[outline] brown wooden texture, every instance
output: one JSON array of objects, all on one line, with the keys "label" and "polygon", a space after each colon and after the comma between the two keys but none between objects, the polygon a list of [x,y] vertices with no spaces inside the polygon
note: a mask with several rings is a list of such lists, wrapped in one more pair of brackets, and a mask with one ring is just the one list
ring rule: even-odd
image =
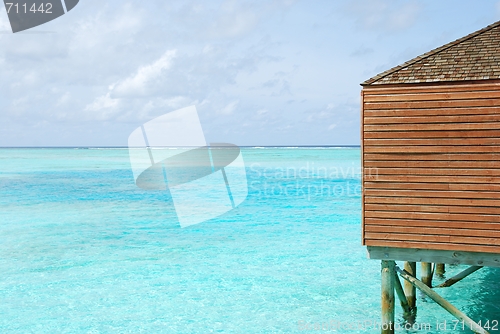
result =
[{"label": "brown wooden texture", "polygon": [[409,221],[413,219],[430,220],[443,221],[441,220],[461,221],[470,222],[474,223],[479,222],[498,223],[498,215],[481,214],[473,213],[474,214],[464,213],[450,213],[428,212],[417,212],[387,211],[365,210],[365,219],[372,218],[378,218],[401,219]]},{"label": "brown wooden texture", "polygon": [[367,110],[401,109],[414,109],[437,108],[445,108],[456,107],[460,108],[467,107],[495,107],[500,105],[500,99],[496,98],[492,99],[474,99],[452,100],[434,100],[430,98],[428,100],[422,101],[406,101],[406,100],[386,102],[365,102],[364,107]]},{"label": "brown wooden texture", "polygon": [[405,146],[409,145],[424,146],[447,145],[451,146],[456,145],[468,146],[473,145],[500,145],[500,138],[425,138],[421,139],[411,138],[399,138],[397,139],[393,138],[371,139],[367,138],[365,141],[366,145],[375,146],[399,146],[403,145]]},{"label": "brown wooden texture", "polygon": [[[496,231],[500,230],[500,223],[495,223],[464,221],[440,220],[399,219],[372,218],[365,218],[366,223],[365,228],[369,229],[373,229],[372,227],[379,227],[384,228],[388,227],[395,228],[401,227],[414,228],[445,228],[450,230],[458,230],[462,229],[471,230],[480,230],[486,233],[490,233],[490,231]],[[369,227],[369,225],[373,226]]]},{"label": "brown wooden texture", "polygon": [[[492,122],[478,122],[476,123],[437,123],[428,124],[424,123],[418,124],[409,123],[391,124],[369,124],[364,126],[365,132],[378,131],[436,131],[459,130],[496,130],[500,129],[500,123]],[[436,137],[440,135],[439,133],[435,133]],[[388,133],[387,136],[391,136]],[[393,138],[399,138],[398,136]],[[401,138],[405,138],[404,136]]]},{"label": "brown wooden texture", "polygon": [[363,241],[366,246],[449,250],[494,253],[500,253],[500,82],[486,82],[480,83],[459,84],[415,85],[392,87],[364,87],[362,95],[362,145],[363,187],[362,205],[363,217]]},{"label": "brown wooden texture", "polygon": [[442,161],[416,161],[412,160],[408,161],[403,160],[385,161],[365,161],[365,168],[369,169],[374,168],[382,168],[387,167],[402,168],[400,167],[409,168],[428,168],[432,167],[445,168],[466,168],[475,169],[479,168],[482,169],[486,168],[493,169],[499,169],[500,165],[498,161],[492,160],[494,161],[466,161],[462,160]]},{"label": "brown wooden texture", "polygon": [[487,160],[496,161],[500,161],[500,153],[434,153],[432,154],[423,152],[425,153],[418,154],[390,153],[392,154],[378,153],[373,154],[367,153],[364,154],[365,163],[369,161],[378,160],[399,160],[406,161],[415,160],[422,161],[420,160],[439,161],[489,161]]},{"label": "brown wooden texture", "polygon": [[378,110],[365,110],[365,117],[404,117],[427,116],[438,116],[436,115],[445,116],[470,115],[494,115],[500,113],[500,107],[469,107],[465,108],[446,108],[408,109],[400,109]]},{"label": "brown wooden texture", "polygon": [[441,92],[413,93],[385,94],[372,95],[368,94],[364,102],[390,102],[413,101],[432,101],[455,100],[470,100],[483,99],[500,98],[500,90],[489,90],[491,91],[461,92],[447,92],[439,93]]},{"label": "brown wooden texture", "polygon": [[401,85],[389,87],[388,85],[380,86],[368,86],[364,87],[363,91],[366,96],[372,95],[391,94],[409,94],[418,92],[419,93],[438,93],[461,92],[467,92],[476,91],[480,92],[489,91],[496,91],[500,90],[500,82],[487,82],[463,84],[458,82],[449,84],[436,83],[436,84],[429,83],[408,85]]},{"label": "brown wooden texture", "polygon": [[371,139],[397,139],[420,138],[435,138],[439,139],[446,138],[496,138],[500,137],[500,130],[456,130],[458,131],[452,130],[430,131],[421,130],[415,131],[394,131],[388,132],[375,129],[375,131],[365,132],[364,134],[364,138]]},{"label": "brown wooden texture", "polygon": [[[435,235],[441,236],[442,232],[442,227],[431,228],[427,227],[417,227],[413,226],[409,227],[405,226],[389,226],[367,225],[366,228],[366,232],[383,233],[391,233],[412,234],[419,235],[423,234],[432,236]],[[493,237],[496,238],[500,238],[500,230],[485,230],[467,229],[447,228],[447,233],[451,236],[462,236],[466,237],[475,236],[485,238]],[[498,225],[495,226],[498,228]]]},{"label": "brown wooden texture", "polygon": [[489,246],[475,245],[459,243],[445,242],[446,243],[438,242],[432,242],[427,240],[422,242],[394,240],[382,240],[372,239],[366,238],[365,243],[366,246],[386,247],[393,248],[427,249],[428,250],[457,250],[471,252],[500,254],[500,246]]},{"label": "brown wooden texture", "polygon": [[493,114],[491,115],[447,115],[443,116],[437,115],[415,116],[392,117],[390,116],[376,117],[372,117],[364,116],[365,124],[402,124],[400,123],[408,124],[431,123],[467,123],[498,122],[500,119],[500,114]]},{"label": "brown wooden texture", "polygon": [[500,178],[498,177],[460,176],[452,176],[418,175],[387,175],[377,174],[374,168],[369,174],[365,174],[364,177],[365,181],[371,181],[400,182],[420,182],[427,183],[425,182],[446,183],[492,183],[496,184],[500,183]]},{"label": "brown wooden texture", "polygon": [[[388,190],[395,189],[407,189],[411,190],[415,189],[424,190],[434,190],[457,191],[500,191],[500,184],[493,184],[489,183],[483,184],[479,183],[475,184],[447,183],[430,183],[422,182],[418,183],[404,182],[373,182],[365,181],[364,186],[368,189]],[[412,196],[418,196],[418,193],[412,192]]]},{"label": "brown wooden texture", "polygon": [[[361,220],[364,221],[364,202],[365,204],[364,198],[365,194],[362,186],[361,201],[361,213],[362,215]],[[360,95],[361,101],[361,119],[364,119],[364,91],[362,90]],[[364,123],[362,120],[361,125],[361,153],[362,151],[363,152],[364,140]],[[364,224],[362,224],[361,231],[361,240],[365,240],[365,235]],[[364,164],[364,157],[363,153],[361,155],[361,165],[363,168]],[[364,181],[364,173],[361,173],[361,182],[363,185]]]},{"label": "brown wooden texture", "polygon": [[443,198],[458,199],[462,198],[469,199],[496,199],[500,200],[500,192],[488,191],[445,191],[427,190],[427,189],[418,191],[401,189],[402,190],[380,189],[366,189],[364,194],[370,198],[370,196],[379,196],[382,198],[388,198],[395,197],[400,199],[409,198],[413,199],[422,198]]}]

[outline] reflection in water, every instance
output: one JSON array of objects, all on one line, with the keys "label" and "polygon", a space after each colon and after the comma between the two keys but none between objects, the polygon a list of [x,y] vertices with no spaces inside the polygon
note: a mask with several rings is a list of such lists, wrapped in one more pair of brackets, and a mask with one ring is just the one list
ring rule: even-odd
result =
[{"label": "reflection in water", "polygon": [[478,291],[473,298],[470,298],[469,302],[470,306],[467,314],[474,320],[478,322],[482,322],[483,327],[489,327],[484,324],[489,320],[489,326],[492,326],[489,330],[491,333],[500,332],[500,268],[486,267],[480,270],[484,271],[484,276],[478,283]]}]

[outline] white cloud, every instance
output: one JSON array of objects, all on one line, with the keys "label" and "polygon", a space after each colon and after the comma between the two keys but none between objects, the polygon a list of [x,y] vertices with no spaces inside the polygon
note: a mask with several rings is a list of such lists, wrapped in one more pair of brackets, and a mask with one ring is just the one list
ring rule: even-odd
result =
[{"label": "white cloud", "polygon": [[350,53],[350,56],[355,57],[359,57],[364,56],[370,54],[371,54],[375,51],[371,48],[363,46],[362,46]]},{"label": "white cloud", "polygon": [[330,124],[328,128],[328,131],[330,131],[337,127],[337,124]]},{"label": "white cloud", "polygon": [[259,15],[256,13],[255,8],[248,4],[243,4],[238,1],[231,0],[225,2],[221,7],[221,11],[219,17],[216,19],[209,32],[213,36],[220,36],[235,37],[243,35],[253,29],[257,24],[259,20]]},{"label": "white cloud", "polygon": [[149,65],[139,67],[136,73],[120,82],[114,84],[110,87],[114,96],[125,97],[127,96],[148,95],[148,86],[153,80],[162,76],[165,70],[167,70],[171,67],[173,58],[176,56],[177,50],[168,50],[156,61]]},{"label": "white cloud", "polygon": [[239,103],[239,101],[237,100],[228,104],[223,108],[216,113],[224,115],[229,115],[233,114],[234,111]]},{"label": "white cloud", "polygon": [[348,2],[347,8],[348,12],[354,16],[359,27],[369,30],[400,31],[412,26],[416,22],[419,15],[422,10],[421,4],[413,0],[404,2],[400,2],[395,0],[372,0],[368,1],[362,0],[354,0]]},{"label": "white cloud", "polygon": [[[107,110],[107,112],[103,112],[102,115],[104,117],[109,115],[109,111],[113,111],[114,110],[118,107],[119,103],[119,99],[114,99],[110,97],[110,93],[109,92],[105,95],[101,96],[97,98],[90,104],[89,104],[85,107],[85,111],[89,111],[96,112],[100,111]],[[98,117],[101,118],[102,120],[102,117]]]},{"label": "white cloud", "polygon": [[190,16],[198,19],[203,28],[199,33],[204,36],[215,39],[224,38],[236,39],[248,34],[258,27],[261,22],[277,11],[285,11],[298,1],[294,0],[256,1],[226,0],[216,7],[216,11],[211,15],[206,15],[209,10],[208,8],[207,1],[202,1],[195,5],[190,5]]},{"label": "white cloud", "polygon": [[[378,72],[386,70],[391,59],[406,60],[422,52],[407,57],[398,56],[407,49],[427,51],[426,43],[447,31],[463,31],[463,35],[488,24],[492,15],[500,15],[500,0],[481,5],[465,2],[454,2],[453,15],[443,15],[451,4],[439,1],[353,0],[327,1],[303,1],[295,6],[289,0],[192,0],[186,1],[87,0],[68,14],[39,28],[37,34],[0,34],[0,103],[5,109],[0,115],[0,145],[18,145],[5,131],[19,133],[39,144],[74,145],[94,143],[98,145],[124,145],[129,131],[147,120],[181,107],[196,104],[210,141],[251,144],[310,144],[359,143],[359,83],[374,74],[372,68],[383,63]],[[100,119],[117,128],[109,131],[93,132]],[[0,29],[11,31],[5,11],[0,11]],[[28,126],[46,123],[45,133],[34,134]],[[289,132],[274,133],[284,125],[290,126]],[[232,135],[221,135],[230,122]],[[56,129],[67,129],[67,142]],[[167,50],[177,50],[175,56],[166,57]],[[364,31],[356,31],[352,25],[360,27]],[[81,132],[72,131],[72,127],[79,127]],[[92,125],[81,120],[95,120]],[[407,29],[417,23],[418,29]],[[337,123],[335,131],[327,130]]]},{"label": "white cloud", "polygon": [[194,101],[189,98],[185,96],[177,96],[172,98],[154,98],[146,102],[138,114],[136,118],[143,120],[147,120],[158,116],[166,112],[175,110],[184,107],[192,105],[199,105],[198,101]]},{"label": "white cloud", "polygon": [[[84,110],[93,112],[94,119],[109,119],[117,115],[120,120],[133,119],[144,119],[165,112],[165,110],[172,110],[186,106],[185,104],[190,102],[189,98],[182,96],[177,96],[170,98],[158,98],[154,97],[144,101],[139,98],[153,94],[158,85],[157,79],[161,78],[166,70],[170,68],[172,64],[172,60],[176,55],[177,50],[167,50],[161,57],[150,64],[141,66],[131,75],[110,85],[106,93],[94,99],[92,103],[86,105]],[[128,110],[122,110],[124,106],[120,103],[122,99],[128,99],[131,105],[135,105],[137,109],[131,108]],[[121,111],[124,115],[118,116]]]},{"label": "white cloud", "polygon": [[[111,6],[107,5],[95,9],[88,15],[79,18],[74,24],[72,35],[72,39],[69,46],[72,53],[77,53],[85,51],[93,51],[85,56],[94,56],[96,50],[101,51],[111,51],[110,46],[124,43],[122,42],[131,41],[131,37],[141,30],[144,24],[144,12],[140,6],[133,5],[132,3],[125,3],[121,6]],[[83,10],[80,6],[77,10]]]},{"label": "white cloud", "polygon": [[[144,107],[150,114],[168,110],[171,106],[158,102],[163,98],[180,107],[193,101],[205,101],[204,107],[215,113],[214,106],[223,106],[222,112],[231,113],[234,107],[230,102],[238,99],[238,95],[221,93],[223,88],[235,84],[235,78],[242,72],[255,71],[261,62],[267,62],[268,55],[262,42],[241,43],[240,48],[234,48],[233,43],[240,43],[239,35],[253,32],[263,18],[282,10],[291,4],[278,2],[224,1],[208,2],[196,0],[176,3],[153,2],[146,5],[137,0],[111,2],[101,6],[99,0],[88,0],[88,6],[79,7],[67,15],[42,27],[55,32],[48,34],[0,34],[0,76],[3,80],[0,84],[0,90],[9,100],[8,105],[19,111],[19,104],[12,103],[16,98],[26,97],[23,108],[26,112],[33,113],[33,122],[40,117],[59,119],[56,115],[67,115],[66,120],[77,121],[80,116],[86,118],[90,115],[80,111],[95,112],[114,109],[116,116],[131,115],[128,121]],[[5,12],[0,17],[0,28],[11,29]],[[63,97],[64,93],[71,94],[70,103]],[[215,28],[220,29],[219,34],[211,35]],[[207,104],[210,99],[218,102],[212,105]],[[185,100],[175,99],[181,95]]]},{"label": "white cloud", "polygon": [[322,123],[329,119],[333,118],[337,113],[338,116],[338,111],[337,106],[333,103],[329,103],[321,109],[317,110],[309,110],[306,114],[308,115],[306,119],[307,122],[318,122]]},{"label": "white cloud", "polygon": [[71,99],[71,94],[69,92],[65,92],[58,100],[57,99],[56,106],[60,106],[65,105],[69,103]]},{"label": "white cloud", "polygon": [[421,6],[414,2],[405,3],[398,11],[391,13],[390,17],[389,26],[393,29],[404,29],[409,27],[415,23],[419,14],[421,10]]},{"label": "white cloud", "polygon": [[11,31],[11,27],[9,21],[8,22],[8,17],[6,12],[2,11],[2,12],[0,15],[0,31],[4,32],[5,31]]}]

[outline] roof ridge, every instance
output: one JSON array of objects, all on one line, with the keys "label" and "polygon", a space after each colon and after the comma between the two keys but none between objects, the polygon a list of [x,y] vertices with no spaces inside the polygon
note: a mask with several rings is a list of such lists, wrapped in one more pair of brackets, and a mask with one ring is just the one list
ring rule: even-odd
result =
[{"label": "roof ridge", "polygon": [[362,86],[370,85],[379,80],[404,68],[414,64],[420,61],[429,57],[437,54],[454,46],[464,42],[472,38],[482,34],[496,27],[500,26],[500,20],[481,29],[467,35],[451,42],[420,55],[392,68],[381,73],[361,83]]}]

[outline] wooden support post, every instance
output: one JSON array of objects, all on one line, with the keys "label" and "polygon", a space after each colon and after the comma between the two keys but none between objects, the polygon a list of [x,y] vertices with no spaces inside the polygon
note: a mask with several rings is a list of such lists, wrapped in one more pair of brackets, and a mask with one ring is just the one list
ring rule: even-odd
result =
[{"label": "wooden support post", "polygon": [[395,307],[394,302],[394,292],[395,270],[394,272],[395,265],[394,261],[381,260],[381,299],[382,313],[381,334],[394,334],[394,325],[395,315],[394,311]]},{"label": "wooden support post", "polygon": [[481,334],[490,334],[475,322],[435,292],[425,284],[402,270],[397,266],[395,266],[395,270],[400,274],[400,276],[411,283],[437,303],[447,311],[470,328],[474,333]]},{"label": "wooden support post", "polygon": [[394,287],[400,301],[401,307],[403,308],[404,314],[404,318],[411,316],[411,308],[410,308],[402,286],[396,271],[394,271],[395,278],[394,279]]},{"label": "wooden support post", "polygon": [[452,285],[461,280],[469,275],[482,268],[482,266],[471,266],[458,274],[447,280],[441,284],[437,286],[439,288],[448,287]]},{"label": "wooden support post", "polygon": [[[408,304],[414,314],[416,311],[416,288],[409,282],[405,280],[404,283],[404,290],[407,300],[408,300]],[[415,277],[416,277],[416,262],[405,262],[404,267],[405,270],[410,274]]]},{"label": "wooden support post", "polygon": [[445,264],[443,263],[436,263],[436,275],[441,276],[443,276],[445,272]]},{"label": "wooden support post", "polygon": [[432,287],[432,268],[431,263],[427,262],[421,262],[421,281],[429,287]]}]

